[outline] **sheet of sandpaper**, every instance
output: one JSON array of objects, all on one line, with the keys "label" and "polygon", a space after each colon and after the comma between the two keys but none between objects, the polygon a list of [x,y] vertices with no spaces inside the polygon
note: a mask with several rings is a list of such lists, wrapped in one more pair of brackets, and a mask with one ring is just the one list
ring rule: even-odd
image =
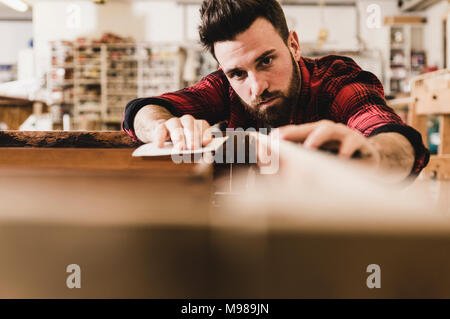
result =
[{"label": "sheet of sandpaper", "polygon": [[193,150],[183,150],[181,151],[174,148],[172,142],[165,142],[163,147],[159,148],[156,143],[148,143],[143,145],[139,147],[133,152],[132,157],[159,156],[166,156],[176,154],[192,154],[205,153],[210,152],[217,151],[222,144],[228,139],[228,135],[224,137],[219,137],[215,138],[205,147]]}]

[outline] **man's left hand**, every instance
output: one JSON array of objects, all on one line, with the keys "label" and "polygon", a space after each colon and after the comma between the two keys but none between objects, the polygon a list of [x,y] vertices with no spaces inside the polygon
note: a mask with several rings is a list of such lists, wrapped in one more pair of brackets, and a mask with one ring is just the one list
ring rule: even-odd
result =
[{"label": "man's left hand", "polygon": [[302,143],[305,148],[314,149],[319,149],[326,144],[332,142],[337,142],[338,148],[338,156],[342,158],[351,158],[357,151],[369,158],[368,163],[378,167],[380,160],[380,154],[376,147],[361,133],[341,123],[337,123],[327,120],[321,120],[316,122],[298,125],[290,125],[279,128],[279,135],[281,139],[293,142]]}]

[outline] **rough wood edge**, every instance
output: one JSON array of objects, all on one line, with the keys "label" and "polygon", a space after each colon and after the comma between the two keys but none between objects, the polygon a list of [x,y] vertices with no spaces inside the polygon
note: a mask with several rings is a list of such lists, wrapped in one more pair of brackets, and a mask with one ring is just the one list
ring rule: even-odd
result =
[{"label": "rough wood edge", "polygon": [[135,142],[124,132],[110,132],[88,131],[0,131],[0,147],[36,147],[59,148],[134,148],[142,144],[139,142]]}]

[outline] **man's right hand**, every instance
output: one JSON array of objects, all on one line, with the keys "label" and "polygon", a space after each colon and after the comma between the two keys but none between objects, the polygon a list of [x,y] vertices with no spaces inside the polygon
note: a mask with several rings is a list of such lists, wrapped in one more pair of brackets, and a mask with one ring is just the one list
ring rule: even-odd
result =
[{"label": "man's right hand", "polygon": [[204,120],[198,120],[190,115],[183,115],[181,118],[173,117],[167,120],[159,120],[155,126],[152,133],[152,141],[156,143],[159,147],[163,146],[165,141],[172,141],[176,149],[181,150],[191,149],[191,150],[200,148],[208,144],[212,138],[211,132],[208,130],[210,126],[208,122]]},{"label": "man's right hand", "polygon": [[165,141],[172,141],[175,148],[180,150],[191,149],[196,149],[206,145],[212,140],[212,135],[209,129],[210,127],[207,121],[195,119],[192,115],[184,115],[178,118],[169,113],[165,108],[155,105],[148,105],[139,110],[135,117],[134,122],[135,133],[140,140],[145,143],[152,142],[156,143],[159,147],[163,147]]}]

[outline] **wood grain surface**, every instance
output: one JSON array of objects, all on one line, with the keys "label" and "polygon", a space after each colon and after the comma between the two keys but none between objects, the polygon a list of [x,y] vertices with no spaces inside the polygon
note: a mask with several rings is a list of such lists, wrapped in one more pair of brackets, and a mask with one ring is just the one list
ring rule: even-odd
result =
[{"label": "wood grain surface", "polygon": [[89,131],[9,131],[0,131],[0,147],[35,147],[68,148],[132,148],[141,145],[141,143],[133,141],[125,132],[111,132]]}]

